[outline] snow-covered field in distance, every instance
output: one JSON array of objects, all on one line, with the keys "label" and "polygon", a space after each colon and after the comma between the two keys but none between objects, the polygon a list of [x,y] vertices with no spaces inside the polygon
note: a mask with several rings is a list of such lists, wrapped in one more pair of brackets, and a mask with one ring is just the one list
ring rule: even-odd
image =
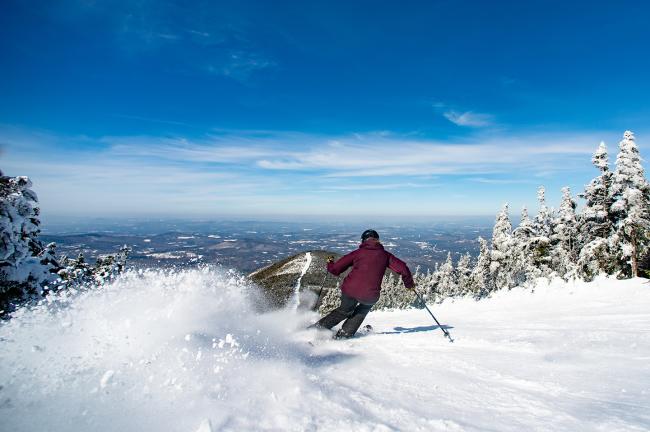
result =
[{"label": "snow-covered field in distance", "polygon": [[[143,268],[160,267],[193,267],[199,262],[220,265],[248,273],[298,253],[310,250],[326,250],[343,254],[357,248],[360,234],[369,226],[361,223],[335,223],[247,221],[216,221],[196,222],[179,220],[154,223],[136,221],[126,224],[117,220],[105,226],[96,221],[93,225],[88,221],[77,226],[50,226],[42,235],[43,242],[56,242],[58,252],[72,257],[82,252],[90,263],[95,257],[113,253],[126,243],[132,250],[129,259],[129,267]],[[452,253],[454,260],[467,251],[476,256],[478,252],[478,236],[491,237],[494,219],[490,218],[462,218],[455,220],[440,220],[426,224],[380,224],[371,226],[378,230],[386,247],[408,263],[413,270],[418,266],[425,271],[446,260],[448,250]]]},{"label": "snow-covered field in distance", "polygon": [[316,317],[310,313],[284,311],[257,316],[248,302],[253,291],[237,273],[206,268],[193,270],[132,272],[110,285],[56,299],[33,310],[24,310],[10,321],[0,324],[0,429],[10,431],[144,431],[340,430],[383,431],[396,430],[449,431],[646,431],[650,429],[650,286],[641,279],[622,281],[602,278],[592,283],[539,285],[534,291],[519,289],[494,294],[493,298],[477,302],[467,298],[432,307],[441,322],[448,326],[456,342],[450,345],[423,310],[372,312],[368,318],[376,333],[347,341],[322,340],[313,347],[305,342],[316,337],[311,331],[299,330]]}]

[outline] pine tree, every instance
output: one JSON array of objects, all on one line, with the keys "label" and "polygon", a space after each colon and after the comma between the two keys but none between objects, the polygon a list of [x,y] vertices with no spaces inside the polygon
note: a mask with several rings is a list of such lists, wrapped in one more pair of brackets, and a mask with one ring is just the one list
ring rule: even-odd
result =
[{"label": "pine tree", "polygon": [[506,253],[510,247],[511,243],[512,226],[509,217],[509,207],[507,202],[497,216],[495,222],[493,229],[492,245],[494,249]]},{"label": "pine tree", "polygon": [[579,276],[586,281],[592,281],[599,273],[604,272],[610,274],[613,270],[614,266],[611,260],[610,249],[608,239],[599,238],[591,241],[581,249],[577,264],[578,277]]},{"label": "pine tree", "polygon": [[513,233],[516,239],[527,240],[535,236],[535,229],[534,225],[529,216],[526,206],[524,206],[521,212],[521,216],[519,226],[515,229]]},{"label": "pine tree", "polygon": [[94,268],[90,271],[96,283],[103,283],[113,279],[124,271],[128,257],[131,250],[128,246],[124,245],[117,254],[97,258]]},{"label": "pine tree", "polygon": [[611,239],[610,246],[611,251],[616,257],[623,275],[634,277],[638,275],[638,259],[645,251],[648,241],[648,230],[650,230],[650,216],[647,211],[650,204],[650,186],[645,177],[634,135],[631,131],[625,131],[623,140],[619,144],[620,149],[616,162],[616,168],[612,177],[611,195],[613,203],[610,208],[614,221],[614,234]]},{"label": "pine tree", "polygon": [[580,197],[585,199],[585,206],[579,217],[579,223],[578,246],[579,254],[577,266],[579,275],[586,280],[592,280],[599,272],[603,271],[608,273],[612,273],[612,262],[609,249],[609,239],[612,232],[612,216],[609,209],[613,203],[612,198],[612,173],[609,167],[608,154],[606,144],[602,141],[591,159],[594,166],[600,171],[600,175],[592,180],[586,187]]},{"label": "pine tree", "polygon": [[551,244],[550,237],[552,230],[552,220],[553,212],[549,210],[546,204],[545,193],[545,188],[541,185],[538,190],[539,211],[534,222],[535,237],[532,238],[529,243],[529,248],[533,265],[536,271],[536,277],[548,277],[551,273]]},{"label": "pine tree", "polygon": [[[390,273],[383,278],[382,285],[381,294],[380,298],[374,307],[375,310],[386,309],[403,309],[414,305],[416,300],[416,296],[413,290],[409,290],[405,288],[400,277],[394,273]],[[418,273],[416,270],[417,278],[420,278]],[[416,280],[416,275],[414,275],[414,280]]]},{"label": "pine tree", "polygon": [[[426,273],[422,273],[417,271],[414,275],[414,279],[416,287],[419,291],[423,298],[427,301],[435,302],[437,298],[435,291],[435,287],[438,282],[438,263],[435,263],[433,272],[428,268]],[[416,300],[415,304],[417,307],[418,303]]]},{"label": "pine tree", "polygon": [[471,285],[474,297],[478,299],[486,297],[494,290],[494,283],[492,278],[491,265],[491,255],[487,241],[480,237],[478,239],[480,248],[476,266],[474,268],[471,278],[472,283]]},{"label": "pine tree", "polygon": [[440,267],[438,271],[438,279],[436,287],[436,291],[440,296],[445,297],[453,296],[457,291],[457,278],[455,272],[451,255],[449,251],[446,260]]},{"label": "pine tree", "polygon": [[49,286],[56,278],[56,272],[59,267],[52,253],[55,245],[51,245],[46,248],[38,238],[40,231],[40,213],[37,196],[31,189],[32,183],[28,177],[12,177],[4,176],[0,171],[0,310],[5,310],[9,303],[15,300],[24,300],[43,294],[43,289]]},{"label": "pine tree", "polygon": [[508,212],[508,204],[506,203],[501,211],[496,218],[493,230],[491,260],[492,277],[495,283],[496,289],[509,288],[513,286],[511,270],[512,270],[513,247],[512,228]]},{"label": "pine tree", "polygon": [[552,252],[551,257],[552,269],[559,275],[563,277],[569,277],[574,274],[577,257],[577,248],[576,241],[578,229],[578,225],[575,211],[576,204],[571,195],[569,186],[562,188],[563,195],[561,203],[557,214],[553,221],[551,238]]},{"label": "pine tree", "polygon": [[341,295],[338,281],[336,287],[327,289],[323,297],[319,306],[318,311],[323,316],[340,306],[340,297]]},{"label": "pine tree", "polygon": [[[80,252],[75,260],[64,256],[61,260],[63,267],[58,273],[59,276],[67,287],[83,285],[93,280],[93,268],[86,262],[84,254]],[[99,263],[101,269],[103,262],[101,259]]]},{"label": "pine tree", "polygon": [[550,237],[551,231],[552,212],[548,208],[546,204],[545,191],[544,185],[538,188],[538,193],[537,197],[539,204],[539,210],[534,223],[536,235],[540,237]]},{"label": "pine tree", "polygon": [[529,217],[527,208],[524,206],[521,213],[521,218],[519,226],[513,232],[513,241],[512,278],[515,286],[521,286],[539,276],[539,272],[534,265],[533,241],[536,237],[535,225]]},{"label": "pine tree", "polygon": [[456,272],[457,276],[457,295],[466,295],[469,291],[471,284],[472,269],[471,264],[471,255],[467,252],[461,256],[457,264]]},{"label": "pine tree", "polygon": [[582,214],[583,222],[581,233],[582,241],[582,245],[586,244],[595,239],[605,239],[610,236],[612,228],[610,213],[610,208],[613,203],[612,180],[613,173],[609,169],[608,153],[605,143],[602,141],[591,159],[594,166],[599,169],[600,175],[592,180],[586,187],[584,193],[580,196],[586,200],[585,207]]},{"label": "pine tree", "polygon": [[56,243],[52,242],[47,244],[43,250],[39,255],[41,265],[45,268],[47,268],[50,274],[47,279],[51,284],[44,286],[51,291],[55,291],[61,287],[61,280],[59,279],[57,274],[62,268],[56,255]]}]

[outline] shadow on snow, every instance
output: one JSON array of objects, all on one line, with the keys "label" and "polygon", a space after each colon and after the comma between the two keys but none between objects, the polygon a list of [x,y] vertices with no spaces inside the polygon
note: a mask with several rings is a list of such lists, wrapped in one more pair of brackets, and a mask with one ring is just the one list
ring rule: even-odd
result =
[{"label": "shadow on snow", "polygon": [[394,334],[411,333],[424,332],[436,330],[442,328],[447,330],[455,328],[453,326],[443,325],[440,327],[436,325],[431,325],[429,326],[421,326],[408,328],[402,327],[394,327],[392,331],[379,332],[378,334]]}]

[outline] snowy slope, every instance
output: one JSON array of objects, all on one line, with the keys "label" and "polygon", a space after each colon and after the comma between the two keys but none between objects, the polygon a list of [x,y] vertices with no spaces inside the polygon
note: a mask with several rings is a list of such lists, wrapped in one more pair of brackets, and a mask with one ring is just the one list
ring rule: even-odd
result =
[{"label": "snowy slope", "polygon": [[641,280],[621,281],[602,279],[590,284],[538,286],[535,292],[520,290],[499,293],[485,301],[461,300],[434,306],[434,312],[450,329],[457,342],[449,344],[423,310],[370,313],[369,318],[377,333],[344,342],[324,340],[313,348],[304,342],[315,337],[311,331],[296,331],[316,316],[287,311],[255,316],[248,301],[251,290],[240,276],[212,269],[131,274],[102,289],[79,293],[22,314],[0,325],[0,429],[15,431],[47,430],[140,431],[292,430],[553,431],[633,431],[650,430],[650,287]]}]

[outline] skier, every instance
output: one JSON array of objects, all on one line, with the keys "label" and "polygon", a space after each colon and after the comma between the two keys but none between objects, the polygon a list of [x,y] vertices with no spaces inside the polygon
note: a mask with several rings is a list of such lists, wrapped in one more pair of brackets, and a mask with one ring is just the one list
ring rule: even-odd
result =
[{"label": "skier", "polygon": [[410,270],[404,262],[385,250],[379,240],[379,234],[374,230],[370,229],[363,232],[360,245],[358,249],[342,257],[335,262],[332,257],[328,258],[327,271],[338,276],[352,265],[352,270],[344,279],[341,289],[341,305],[316,323],[311,327],[331,329],[345,319],[342,327],[335,335],[336,339],[353,337],[356,332],[372,307],[378,300],[380,296],[381,284],[387,267],[400,274],[406,288],[413,289],[415,285]]}]

